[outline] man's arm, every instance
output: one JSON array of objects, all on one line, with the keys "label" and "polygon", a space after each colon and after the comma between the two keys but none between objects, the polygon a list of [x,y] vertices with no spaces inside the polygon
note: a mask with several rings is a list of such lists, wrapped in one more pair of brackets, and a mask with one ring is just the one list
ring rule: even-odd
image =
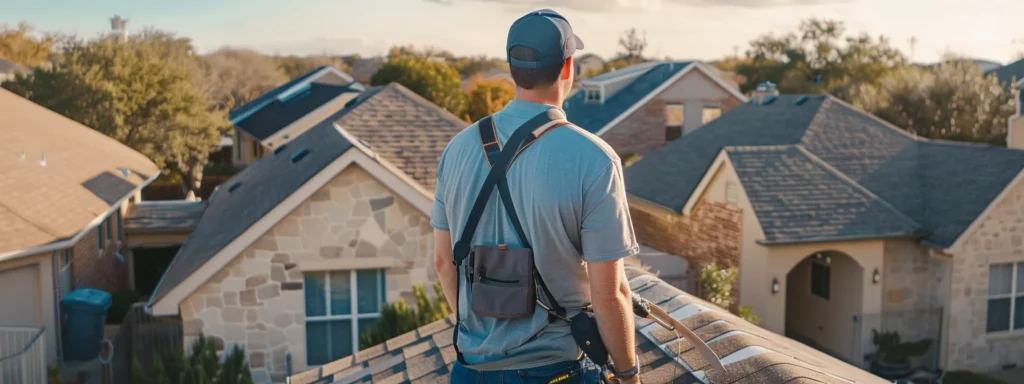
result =
[{"label": "man's arm", "polygon": [[[631,300],[631,291],[625,275],[622,258],[612,261],[587,263],[587,268],[591,283],[590,288],[592,302],[601,337],[607,348],[616,370],[628,370],[636,364],[635,345],[635,328]],[[629,383],[639,383],[639,374],[622,382]]]},{"label": "man's arm", "polygon": [[458,302],[457,281],[457,275],[453,259],[451,239],[449,231],[442,230],[434,228],[434,268],[441,283],[447,301],[450,307],[453,311],[457,309]]}]

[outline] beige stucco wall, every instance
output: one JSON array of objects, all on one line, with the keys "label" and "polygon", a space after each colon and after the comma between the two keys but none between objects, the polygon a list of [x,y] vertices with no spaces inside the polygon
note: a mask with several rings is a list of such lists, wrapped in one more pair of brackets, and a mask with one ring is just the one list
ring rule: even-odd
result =
[{"label": "beige stucco wall", "polygon": [[[1007,146],[1011,148],[1024,149],[1024,117],[1019,113],[1015,116],[1011,117],[1009,122],[1007,142]],[[1019,106],[1018,105],[1018,111],[1023,107]]]},{"label": "beige stucco wall", "polygon": [[950,289],[948,344],[946,368],[950,370],[965,369],[984,372],[999,369],[1002,365],[1014,363],[1020,366],[1024,365],[1024,330],[994,334],[986,334],[987,302],[989,275],[989,266],[994,263],[1024,262],[1024,184],[1019,184],[997,203],[990,215],[984,219],[975,232],[967,234],[965,247],[952,255],[952,283]]},{"label": "beige stucco wall", "polygon": [[284,382],[286,354],[292,353],[294,373],[307,370],[305,343],[303,272],[310,270],[344,270],[385,267],[387,296],[389,303],[403,298],[410,302],[413,284],[428,284],[433,280],[432,257],[432,229],[427,216],[406,202],[356,165],[352,165],[303,203],[184,301],[180,308],[185,332],[185,342],[188,346],[200,332],[218,339],[229,349],[233,343],[246,346],[255,381],[260,382]]},{"label": "beige stucco wall", "polygon": [[[232,151],[232,160],[236,166],[245,166],[253,163],[259,158],[253,150],[253,142],[257,140],[235,128],[235,138]],[[271,149],[264,147],[264,154],[271,151]]]},{"label": "beige stucco wall", "polygon": [[694,69],[687,73],[677,82],[666,89],[659,97],[671,100],[681,100],[684,105],[684,121],[683,134],[688,133],[702,126],[702,110],[704,106],[722,107],[725,112],[726,107],[720,100],[727,99],[733,97],[699,70]]},{"label": "beige stucco wall", "polygon": [[[59,329],[55,312],[55,302],[52,260],[52,252],[20,258],[0,264],[0,279],[14,278],[14,281],[0,281],[0,306],[4,308],[0,317],[0,327],[9,326],[22,326],[43,327],[48,366],[57,363],[57,336],[55,332]],[[29,283],[33,286],[24,286],[23,283]],[[13,287],[7,284],[16,284]]]},{"label": "beige stucco wall", "polygon": [[861,314],[862,297],[863,269],[851,258],[841,253],[827,252],[826,254],[831,260],[829,299],[825,299],[811,293],[811,259],[806,258],[801,261],[789,272],[786,282],[786,327],[800,336],[812,339],[823,349],[849,360],[853,359],[856,348],[853,344],[856,335],[854,317]]}]

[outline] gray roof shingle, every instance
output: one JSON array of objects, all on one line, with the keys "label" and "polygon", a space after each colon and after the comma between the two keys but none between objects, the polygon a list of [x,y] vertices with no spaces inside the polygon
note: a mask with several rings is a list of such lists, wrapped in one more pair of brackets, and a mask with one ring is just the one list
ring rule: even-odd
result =
[{"label": "gray roof shingle", "polygon": [[[640,64],[650,67],[645,72],[620,90],[611,95],[602,103],[587,103],[585,92],[577,92],[566,100],[563,104],[563,109],[566,113],[569,121],[594,134],[663,84],[674,75],[694,63],[690,62],[670,62],[672,63]],[[616,73],[611,73],[588,79],[589,82],[602,80],[604,76],[619,75]],[[629,71],[628,67],[622,71]]]},{"label": "gray roof shingle", "polygon": [[[750,382],[755,383],[783,383],[800,377],[826,383],[848,382],[867,383],[885,383],[881,379],[805,345],[753,325],[707,302],[683,292],[640,269],[627,266],[626,273],[633,291],[662,307],[698,335],[726,362],[726,372],[713,371],[688,341],[676,339],[675,334],[646,319],[637,319],[636,349],[640,363],[641,382],[648,383]],[[307,384],[317,382],[352,383],[446,383],[456,354],[451,343],[454,319],[448,318],[430,324],[349,357],[291,377],[292,384]],[[743,357],[747,348],[764,349],[764,353]],[[709,380],[701,382],[700,376]]]},{"label": "gray roof shingle", "polygon": [[1015,83],[1024,79],[1024,59],[1019,60],[997,68],[988,71],[986,74],[994,74],[1002,85],[1008,87],[1015,85]]},{"label": "gray roof shingle", "polygon": [[[792,167],[808,166],[816,160],[842,180],[848,180],[877,198],[877,203],[863,195],[859,213],[852,216],[845,205],[822,204],[807,207],[805,197],[822,192],[814,188],[830,188],[806,179],[812,177],[779,167],[771,168],[775,178],[767,181],[756,172],[738,172],[747,194],[754,185],[773,196],[758,195],[762,200],[755,207],[761,225],[775,234],[764,241],[818,241],[856,236],[887,237],[903,232],[920,237],[923,242],[937,246],[950,246],[1024,167],[1024,151],[984,145],[928,140],[911,136],[831,96],[781,95],[769,105],[742,104],[716,120],[649,154],[626,170],[627,190],[632,196],[680,212],[719,152],[728,147],[749,147],[796,146],[808,160],[778,155],[773,159],[763,159],[767,150],[756,156],[735,150],[726,150],[731,161],[772,161]],[[784,223],[770,216],[787,210],[815,216],[817,221],[787,217]],[[916,224],[916,230],[893,224],[892,209]],[[846,223],[832,233],[817,226],[821,223]],[[793,101],[805,96],[807,100],[798,106]]]}]

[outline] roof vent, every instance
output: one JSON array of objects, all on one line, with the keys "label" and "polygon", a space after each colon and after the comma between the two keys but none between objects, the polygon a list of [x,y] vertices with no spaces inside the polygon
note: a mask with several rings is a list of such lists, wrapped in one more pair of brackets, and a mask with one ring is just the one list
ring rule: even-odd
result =
[{"label": "roof vent", "polygon": [[233,192],[239,188],[242,184],[242,182],[241,181],[237,181],[231,185],[228,189],[228,193]]},{"label": "roof vent", "polygon": [[26,158],[26,154],[23,150],[22,152],[16,153],[16,157],[21,160],[23,160]]},{"label": "roof vent", "polygon": [[287,146],[286,147],[286,144],[280,146],[275,149],[274,148],[273,154],[276,155],[283,151]]},{"label": "roof vent", "polygon": [[799,106],[805,103],[808,99],[808,97],[806,96],[801,96],[797,98],[797,99],[793,101],[793,104]]},{"label": "roof vent", "polygon": [[39,161],[39,164],[44,167],[48,164],[47,163],[45,152],[42,152],[41,157]]},{"label": "roof vent", "polygon": [[768,80],[764,82],[760,83],[752,94],[751,100],[754,104],[761,105],[769,105],[779,94],[779,92],[776,85]]},{"label": "roof vent", "polygon": [[291,160],[294,164],[295,163],[299,161],[305,157],[309,153],[309,149],[303,148],[298,151],[291,156]]},{"label": "roof vent", "polygon": [[130,174],[130,170],[126,168],[118,168],[118,171],[121,173],[123,177],[127,178]]}]

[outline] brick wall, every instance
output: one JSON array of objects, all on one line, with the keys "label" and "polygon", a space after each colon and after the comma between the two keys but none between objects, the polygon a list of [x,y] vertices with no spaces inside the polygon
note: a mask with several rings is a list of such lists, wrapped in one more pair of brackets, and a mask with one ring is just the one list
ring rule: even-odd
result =
[{"label": "brick wall", "polygon": [[631,204],[631,214],[637,238],[640,243],[673,254],[686,258],[691,268],[699,270],[702,266],[711,262],[717,262],[722,265],[738,267],[741,235],[741,211],[734,207],[702,200],[695,206],[691,216],[684,216],[663,211],[659,213],[655,208],[641,207],[636,204]]},{"label": "brick wall", "polygon": [[130,283],[127,264],[118,260],[114,255],[115,251],[119,251],[125,258],[129,257],[128,252],[130,252],[124,239],[123,232],[118,242],[118,236],[114,236],[117,226],[115,220],[112,218],[106,222],[110,229],[112,239],[103,246],[102,255],[97,246],[97,229],[93,227],[73,248],[72,275],[72,289],[85,287],[100,289],[111,293],[115,293],[130,288]]},{"label": "brick wall", "polygon": [[[670,95],[680,92],[670,92],[670,87],[602,135],[603,139],[613,147],[619,155],[631,153],[643,155],[659,148],[666,144],[665,138],[666,128],[664,108],[666,104],[675,103],[684,103],[689,108],[695,105],[709,104],[721,106],[723,114],[742,103],[738,98],[730,95],[724,98],[712,97],[690,98],[682,98]],[[714,83],[711,79],[698,71],[692,71],[677,81],[682,82],[690,76],[696,76],[709,83]],[[729,93],[715,85],[714,87],[724,94]]]}]

